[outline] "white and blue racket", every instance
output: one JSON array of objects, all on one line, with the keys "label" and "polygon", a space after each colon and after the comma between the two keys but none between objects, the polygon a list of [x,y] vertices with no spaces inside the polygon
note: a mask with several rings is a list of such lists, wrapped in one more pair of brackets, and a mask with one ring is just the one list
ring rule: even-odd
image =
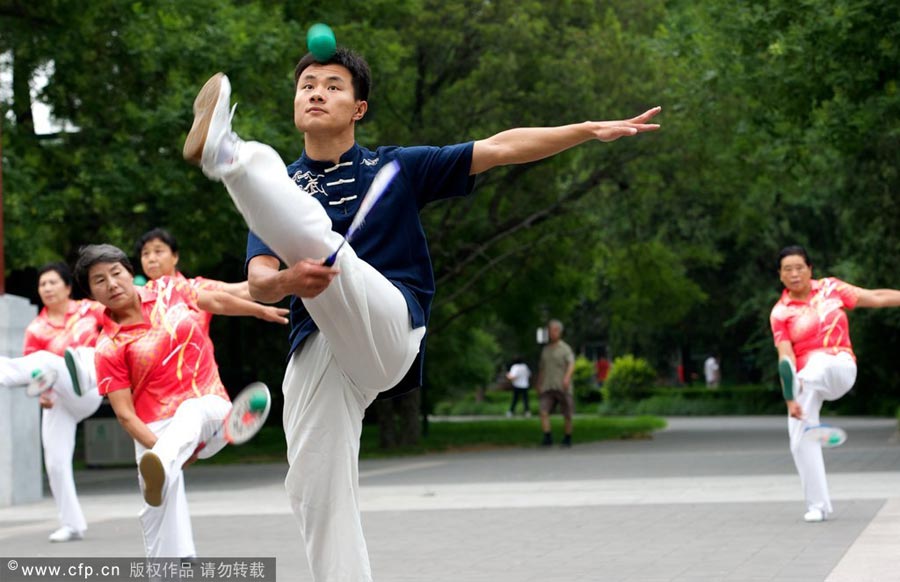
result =
[{"label": "white and blue racket", "polygon": [[26,394],[31,397],[37,397],[46,391],[51,390],[58,378],[58,374],[56,370],[48,368],[44,370],[40,369],[36,369],[32,371],[32,377],[29,383],[26,387]]},{"label": "white and blue racket", "polygon": [[[244,388],[232,401],[232,407],[225,419],[212,435],[209,440],[222,433],[223,438],[228,444],[237,445],[245,443],[258,433],[265,423],[271,408],[271,397],[268,387],[263,382],[253,382]],[[206,446],[205,442],[200,444],[199,451]]]},{"label": "white and blue racket", "polygon": [[364,197],[358,210],[340,245],[324,262],[324,266],[331,266],[335,263],[338,253],[345,243],[351,240],[364,224],[367,215],[380,199],[386,191],[388,186],[400,170],[399,164],[395,159],[380,168]]},{"label": "white and blue racket", "polygon": [[271,397],[267,386],[261,382],[254,382],[243,389],[233,401],[231,410],[223,423],[224,437],[227,442],[234,445],[243,444],[256,435],[265,423],[271,407]]},{"label": "white and blue racket", "polygon": [[801,439],[814,442],[819,442],[824,448],[833,448],[842,445],[847,439],[847,433],[841,428],[825,424],[806,427]]}]

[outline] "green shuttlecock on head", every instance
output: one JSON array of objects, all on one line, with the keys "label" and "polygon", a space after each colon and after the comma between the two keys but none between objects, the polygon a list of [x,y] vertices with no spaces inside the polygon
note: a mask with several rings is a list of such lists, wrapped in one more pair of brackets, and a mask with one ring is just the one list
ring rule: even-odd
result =
[{"label": "green shuttlecock on head", "polygon": [[136,275],[134,278],[134,284],[137,286],[143,286],[147,284],[147,279],[145,276],[141,275]]},{"label": "green shuttlecock on head", "polygon": [[309,52],[314,56],[317,61],[324,62],[333,56],[336,50],[336,41],[335,36],[331,28],[327,25],[323,23],[317,23],[310,27],[307,34],[307,47]]},{"label": "green shuttlecock on head", "polygon": [[264,410],[268,404],[268,399],[267,395],[263,392],[257,392],[250,397],[249,404],[249,408],[251,411],[258,412]]}]

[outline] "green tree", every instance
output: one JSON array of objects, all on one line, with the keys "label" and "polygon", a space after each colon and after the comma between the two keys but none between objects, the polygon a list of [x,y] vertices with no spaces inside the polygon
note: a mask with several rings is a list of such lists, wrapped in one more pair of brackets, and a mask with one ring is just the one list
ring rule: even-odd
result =
[{"label": "green tree", "polygon": [[[682,172],[672,186],[680,193],[689,190],[701,192],[708,202],[700,204],[715,220],[706,231],[719,251],[718,269],[695,269],[689,273],[712,297],[688,318],[700,323],[687,332],[707,345],[721,342],[735,355],[743,355],[747,366],[772,379],[774,354],[766,317],[780,289],[775,271],[775,254],[780,247],[793,243],[805,244],[814,255],[817,275],[835,274],[865,287],[897,286],[890,274],[896,271],[898,232],[891,194],[897,190],[898,105],[897,84],[900,32],[895,25],[900,8],[894,2],[811,0],[799,2],[771,1],[748,4],[718,2],[677,4],[660,35],[658,49],[674,72],[669,98],[683,115],[683,131],[671,123],[664,138],[681,140]],[[861,367],[858,385],[866,403],[876,398],[873,389],[897,399],[899,386],[885,349],[897,335],[897,314],[885,312],[854,316],[853,332],[858,351],[868,364]],[[710,321],[723,322],[723,326],[703,326]]]}]

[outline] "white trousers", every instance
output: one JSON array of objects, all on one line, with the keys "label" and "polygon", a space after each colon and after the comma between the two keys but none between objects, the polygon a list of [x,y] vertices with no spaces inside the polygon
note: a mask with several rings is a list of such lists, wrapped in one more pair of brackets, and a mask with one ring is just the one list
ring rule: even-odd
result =
[{"label": "white trousers", "polygon": [[797,375],[800,382],[799,394],[795,397],[806,417],[801,420],[788,417],[788,426],[791,452],[799,474],[808,510],[817,509],[826,513],[833,512],[827,484],[822,448],[820,442],[803,440],[802,435],[806,428],[820,424],[820,412],[823,402],[837,400],[846,394],[852,387],[856,379],[857,367],[853,357],[846,353],[834,355],[822,353],[813,353],[805,366]]},{"label": "white trousers", "polygon": [[34,369],[51,370],[57,372],[57,379],[49,395],[54,404],[52,408],[42,410],[41,433],[45,468],[53,497],[57,508],[60,525],[69,527],[78,532],[86,532],[87,524],[77,495],[72,465],[78,423],[96,412],[103,400],[94,384],[81,397],[75,394],[63,357],[44,351],[39,351],[20,358],[10,358],[0,357],[0,385],[15,386],[26,385],[31,379],[31,374]]},{"label": "white trousers", "polygon": [[[139,516],[143,534],[146,556],[150,558],[184,558],[196,556],[189,511],[184,485],[184,475],[182,466],[192,455],[201,442],[206,444],[198,456],[202,458],[209,458],[227,445],[221,425],[231,408],[231,403],[217,395],[205,395],[182,403],[171,418],[149,423],[147,427],[159,437],[151,450],[160,458],[166,473],[165,491],[162,505],[154,507],[144,503]],[[138,462],[147,449],[135,441],[136,458]],[[144,485],[139,473],[139,483],[142,491]]]},{"label": "white trousers", "polygon": [[[315,582],[362,581],[373,580],[358,507],[358,453],[364,410],[380,392],[391,388],[402,379],[417,355],[426,328],[412,329],[405,299],[398,289],[372,266],[357,257],[350,245],[344,245],[335,264],[341,272],[319,296],[302,301],[320,330],[309,337],[289,363],[284,380],[284,424],[290,466],[285,483],[291,504],[305,541],[307,557]],[[240,143],[234,163],[223,172],[222,179],[248,226],[289,266],[307,258],[325,258],[341,243],[342,237],[331,230],[331,222],[320,203],[294,183],[277,153],[267,146],[253,142]]]}]

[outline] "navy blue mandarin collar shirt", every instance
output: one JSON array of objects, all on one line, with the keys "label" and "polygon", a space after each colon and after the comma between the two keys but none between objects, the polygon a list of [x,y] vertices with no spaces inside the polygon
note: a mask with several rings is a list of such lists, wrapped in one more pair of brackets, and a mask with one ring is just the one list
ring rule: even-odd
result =
[{"label": "navy blue mandarin collar shirt", "polygon": [[[377,205],[371,210],[362,229],[355,235],[352,245],[356,254],[380,272],[400,290],[407,303],[412,328],[427,325],[435,287],[431,260],[419,212],[428,202],[472,193],[474,177],[470,176],[473,142],[443,147],[423,146],[407,147],[385,146],[372,151],[355,144],[343,154],[337,164],[310,159],[305,152],[287,168],[288,174],[298,186],[306,190],[322,204],[331,220],[333,230],[343,235],[347,230],[378,170],[385,164],[396,159],[401,169]],[[317,328],[298,297],[291,297],[291,321],[289,358]],[[424,345],[408,374],[390,394],[395,395],[421,385]],[[247,246],[247,262],[259,255],[277,256],[262,240],[250,231]]]}]

